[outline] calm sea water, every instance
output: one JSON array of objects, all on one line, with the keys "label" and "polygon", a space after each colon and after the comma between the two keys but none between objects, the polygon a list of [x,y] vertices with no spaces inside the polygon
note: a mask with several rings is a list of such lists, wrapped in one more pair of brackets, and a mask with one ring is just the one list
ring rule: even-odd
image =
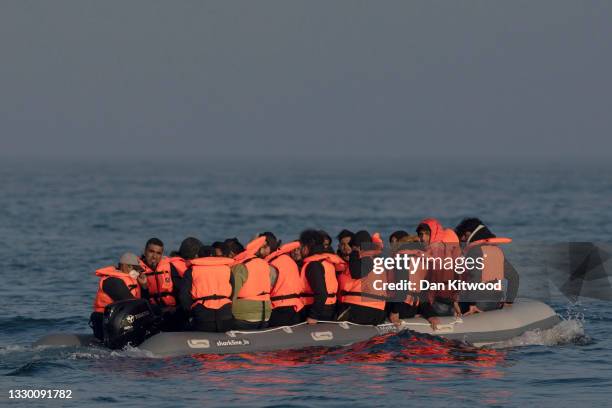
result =
[{"label": "calm sea water", "polygon": [[72,389],[72,405],[159,406],[398,406],[402,405],[453,406],[515,406],[519,404],[562,407],[584,403],[600,406],[608,405],[612,387],[612,306],[606,301],[588,301],[572,304],[560,296],[552,296],[543,274],[518,253],[512,255],[522,275],[521,295],[544,299],[568,320],[548,331],[528,333],[494,348],[481,349],[407,334],[383,337],[346,348],[218,356],[197,356],[161,359],[149,358],[137,349],[114,352],[86,348],[33,349],[28,344],[50,331],[85,332],[97,281],[92,272],[98,267],[113,263],[123,251],[139,251],[147,238],[157,235],[172,250],[188,234],[209,241],[235,236],[247,241],[256,231],[271,230],[285,240],[293,239],[305,227],[324,228],[334,235],[342,228],[373,230],[387,235],[398,228],[412,230],[421,217],[434,216],[451,226],[467,215],[477,215],[491,224],[493,231],[524,241],[583,241],[612,242],[612,167],[604,165],[472,165],[464,167],[426,163],[414,167],[402,162],[358,166],[351,162],[334,165],[274,163],[184,164],[154,160],[149,163],[4,163],[0,165],[0,257],[3,261],[0,295],[0,405],[44,406],[61,402],[8,400],[8,389]]}]

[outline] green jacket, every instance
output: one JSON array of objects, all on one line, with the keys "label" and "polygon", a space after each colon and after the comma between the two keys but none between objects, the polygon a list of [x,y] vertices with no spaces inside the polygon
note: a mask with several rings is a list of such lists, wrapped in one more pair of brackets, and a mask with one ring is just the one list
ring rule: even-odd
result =
[{"label": "green jacket", "polygon": [[[234,279],[234,293],[232,301],[232,312],[235,319],[256,322],[262,321],[262,315],[264,321],[269,320],[272,308],[270,301],[261,302],[261,301],[238,299],[238,294],[248,278],[248,269],[242,264],[236,264],[231,269]],[[271,286],[275,284],[277,276],[277,271],[270,267]]]}]

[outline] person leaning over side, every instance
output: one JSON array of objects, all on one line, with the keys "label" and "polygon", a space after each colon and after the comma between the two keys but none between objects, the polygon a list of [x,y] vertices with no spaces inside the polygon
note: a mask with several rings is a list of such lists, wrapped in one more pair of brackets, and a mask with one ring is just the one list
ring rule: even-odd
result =
[{"label": "person leaning over side", "polygon": [[100,278],[98,286],[98,290],[93,305],[93,312],[90,317],[90,325],[96,338],[103,340],[103,318],[104,310],[106,306],[117,301],[132,299],[148,298],[147,283],[146,277],[142,272],[138,257],[134,254],[130,253],[125,253],[120,257],[118,266],[110,266],[96,270],[96,275]]}]

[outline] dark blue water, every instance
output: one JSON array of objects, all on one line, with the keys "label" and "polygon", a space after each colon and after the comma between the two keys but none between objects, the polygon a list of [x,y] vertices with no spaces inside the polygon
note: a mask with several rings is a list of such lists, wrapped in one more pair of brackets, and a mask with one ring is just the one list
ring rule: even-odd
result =
[{"label": "dark blue water", "polygon": [[[530,262],[530,256],[512,253],[522,275],[521,295],[545,300],[568,320],[548,331],[528,333],[494,348],[478,349],[465,345],[407,334],[378,338],[346,348],[218,356],[195,356],[167,359],[150,358],[137,349],[114,352],[86,348],[34,349],[27,345],[48,332],[85,332],[97,281],[92,271],[115,261],[123,251],[140,251],[146,238],[157,236],[173,249],[189,234],[208,242],[236,235],[245,242],[256,232],[271,230],[285,240],[293,239],[305,227],[324,228],[334,235],[342,228],[376,230],[386,235],[399,228],[411,230],[422,217],[434,216],[451,226],[467,215],[477,215],[489,222],[493,230],[525,242],[586,240],[612,242],[612,167],[604,165],[471,165],[467,168],[454,165],[391,163],[366,165],[274,163],[181,164],[153,160],[149,163],[5,163],[0,166],[0,257],[3,261],[0,295],[0,405],[20,404],[8,398],[8,389],[60,388],[73,390],[72,404],[135,406],[370,406],[374,405],[481,406],[539,405],[544,406],[608,405],[612,383],[612,308],[608,302],[584,300],[576,305],[555,294],[540,267]],[[28,400],[26,405],[49,405],[48,401]]]}]

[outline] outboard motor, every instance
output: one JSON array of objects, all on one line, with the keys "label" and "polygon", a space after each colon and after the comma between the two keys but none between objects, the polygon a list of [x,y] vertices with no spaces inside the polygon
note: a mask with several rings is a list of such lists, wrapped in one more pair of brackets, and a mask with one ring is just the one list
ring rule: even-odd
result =
[{"label": "outboard motor", "polygon": [[111,349],[120,349],[127,345],[136,346],[143,342],[144,340],[159,331],[157,328],[160,319],[154,313],[149,302],[143,299],[132,299],[115,302],[106,306],[103,319],[104,345]]}]

